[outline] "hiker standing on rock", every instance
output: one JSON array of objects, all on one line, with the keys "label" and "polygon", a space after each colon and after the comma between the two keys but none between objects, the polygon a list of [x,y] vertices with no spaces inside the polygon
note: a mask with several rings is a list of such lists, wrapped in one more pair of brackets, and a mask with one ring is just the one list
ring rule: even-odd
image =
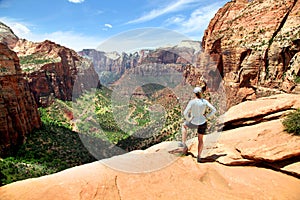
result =
[{"label": "hiker standing on rock", "polygon": [[[206,100],[202,98],[202,89],[199,87],[195,87],[193,91],[195,98],[189,101],[186,108],[183,113],[186,120],[183,124],[182,129],[182,141],[186,149],[187,128],[193,129],[197,129],[198,137],[198,151],[197,162],[201,163],[201,154],[203,147],[203,137],[206,133],[207,125],[207,118],[208,118],[215,114],[216,110],[217,109],[213,106]],[[204,116],[206,108],[207,107],[209,107],[211,111],[209,114],[205,115]]]}]

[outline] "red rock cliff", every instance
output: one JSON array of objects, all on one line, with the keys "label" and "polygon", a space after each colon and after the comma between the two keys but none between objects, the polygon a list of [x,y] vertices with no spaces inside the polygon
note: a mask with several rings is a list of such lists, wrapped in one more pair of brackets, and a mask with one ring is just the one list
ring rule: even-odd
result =
[{"label": "red rock cliff", "polygon": [[256,95],[261,96],[261,91],[267,88],[271,88],[287,92],[291,92],[295,86],[294,80],[295,76],[300,76],[299,64],[300,50],[300,2],[296,0],[271,0],[267,1],[257,0],[237,0],[229,2],[215,14],[204,34],[202,44],[204,51],[210,55],[212,59],[216,62],[226,88],[229,101],[228,106],[236,104],[248,98],[252,98]]},{"label": "red rock cliff", "polygon": [[0,23],[0,39],[1,43],[2,43],[9,46],[11,48],[16,44],[19,39],[10,28],[11,27],[9,27],[1,22]]},{"label": "red rock cliff", "polygon": [[72,100],[72,96],[81,94],[83,91],[97,86],[99,78],[94,69],[92,62],[78,55],[75,51],[59,45],[47,40],[40,43],[36,43],[25,40],[19,40],[14,48],[18,55],[19,56],[22,69],[27,72],[27,76],[29,80],[30,87],[34,94],[36,100],[40,106],[48,106],[52,98],[57,98],[63,100]]},{"label": "red rock cliff", "polygon": [[8,155],[14,151],[18,145],[22,144],[25,138],[26,134],[30,133],[34,128],[39,128],[41,124],[39,115],[35,101],[33,95],[30,90],[28,82],[24,78],[21,72],[21,69],[19,64],[19,60],[15,52],[11,51],[6,45],[0,43],[0,156],[4,156]]}]

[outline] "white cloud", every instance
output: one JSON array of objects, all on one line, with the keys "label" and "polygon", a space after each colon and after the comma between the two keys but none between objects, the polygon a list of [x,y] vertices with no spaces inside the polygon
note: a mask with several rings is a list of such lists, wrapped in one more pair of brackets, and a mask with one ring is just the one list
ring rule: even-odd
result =
[{"label": "white cloud", "polygon": [[166,25],[178,24],[182,23],[185,19],[185,17],[181,15],[177,16],[174,16],[170,18],[168,18],[165,22]]},{"label": "white cloud", "polygon": [[144,22],[149,21],[158,17],[162,15],[180,10],[184,9],[186,4],[187,5],[198,1],[200,0],[176,0],[176,2],[173,2],[164,7],[158,9],[154,9],[140,17],[131,21],[127,22],[127,24],[131,24]]},{"label": "white cloud", "polygon": [[39,34],[30,29],[34,26],[30,25],[29,25],[23,22],[16,19],[4,18],[0,18],[0,22],[1,21],[10,27],[13,31],[19,38],[23,38],[34,42],[41,42],[45,40],[50,40],[56,43],[78,51],[83,49],[84,48],[93,48],[95,49],[103,40],[102,38],[98,38],[89,36],[82,35],[82,34],[70,31],[55,31],[57,32]]},{"label": "white cloud", "polygon": [[15,34],[19,37],[24,35],[25,36],[30,34],[31,32],[29,27],[31,26],[27,24],[23,22],[22,22],[19,20],[7,18],[6,17],[2,17],[1,19],[0,17],[0,21],[2,22],[11,28]]},{"label": "white cloud", "polygon": [[25,35],[30,33],[30,29],[24,25],[19,23],[14,23],[12,29],[13,29],[15,34],[18,35],[23,35],[23,34]]},{"label": "white cloud", "polygon": [[74,3],[83,3],[85,1],[83,0],[68,0],[69,2]]},{"label": "white cloud", "polygon": [[113,51],[124,52],[133,52],[137,51],[141,49],[146,49],[150,48],[151,49],[159,47],[168,46],[173,46],[177,44],[181,41],[189,38],[184,35],[172,30],[160,28],[143,28],[139,29],[136,29],[124,32],[114,36],[102,42],[97,48],[98,50],[103,51],[109,52]]},{"label": "white cloud", "polygon": [[222,7],[225,2],[226,1],[222,1],[203,7],[201,7],[193,11],[188,18],[184,19],[179,17],[180,18],[173,17],[166,20],[165,23],[168,26],[174,25],[177,26],[176,30],[179,32],[186,34],[190,36],[198,36],[200,37],[196,37],[199,39],[204,32],[204,31],[207,27],[210,21],[214,16],[220,7]]},{"label": "white cloud", "polygon": [[[47,39],[59,44],[75,50],[79,51],[83,49],[91,48],[95,49],[103,40],[102,38],[98,38],[84,35],[70,31],[66,32],[62,31],[56,31],[56,32],[45,34],[37,37],[38,40],[41,41],[40,39],[44,40]],[[35,37],[31,39],[35,40]]]},{"label": "white cloud", "polygon": [[114,27],[110,24],[104,24],[104,26],[108,28],[111,28]]}]

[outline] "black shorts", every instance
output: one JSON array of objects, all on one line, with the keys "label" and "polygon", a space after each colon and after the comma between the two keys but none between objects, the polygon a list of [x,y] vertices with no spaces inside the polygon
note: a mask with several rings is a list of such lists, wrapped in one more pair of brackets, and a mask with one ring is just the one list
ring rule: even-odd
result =
[{"label": "black shorts", "polygon": [[199,134],[203,134],[203,135],[207,134],[206,132],[207,126],[207,122],[205,122],[205,123],[201,125],[197,125],[193,124],[190,122],[186,121],[185,123],[184,121],[184,126],[185,124],[188,128],[193,129],[197,129],[197,133]]}]

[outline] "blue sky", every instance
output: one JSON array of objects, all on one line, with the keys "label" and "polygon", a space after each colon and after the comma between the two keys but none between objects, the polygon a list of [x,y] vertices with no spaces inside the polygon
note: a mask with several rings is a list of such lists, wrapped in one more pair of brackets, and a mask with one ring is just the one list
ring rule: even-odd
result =
[{"label": "blue sky", "polygon": [[[103,42],[129,31],[134,34],[134,30],[141,30],[149,28],[158,28],[162,30],[170,30],[183,35],[187,38],[200,41],[209,22],[219,8],[223,6],[228,0],[219,0],[215,1],[203,0],[43,0],[39,1],[35,0],[0,0],[0,20],[12,28],[15,33],[18,37],[27,39],[33,41],[41,41],[48,39],[78,51],[84,48],[96,48],[103,43]],[[161,44],[174,42],[170,36],[169,41],[162,41]],[[160,33],[155,33],[158,40],[160,39]]]}]

